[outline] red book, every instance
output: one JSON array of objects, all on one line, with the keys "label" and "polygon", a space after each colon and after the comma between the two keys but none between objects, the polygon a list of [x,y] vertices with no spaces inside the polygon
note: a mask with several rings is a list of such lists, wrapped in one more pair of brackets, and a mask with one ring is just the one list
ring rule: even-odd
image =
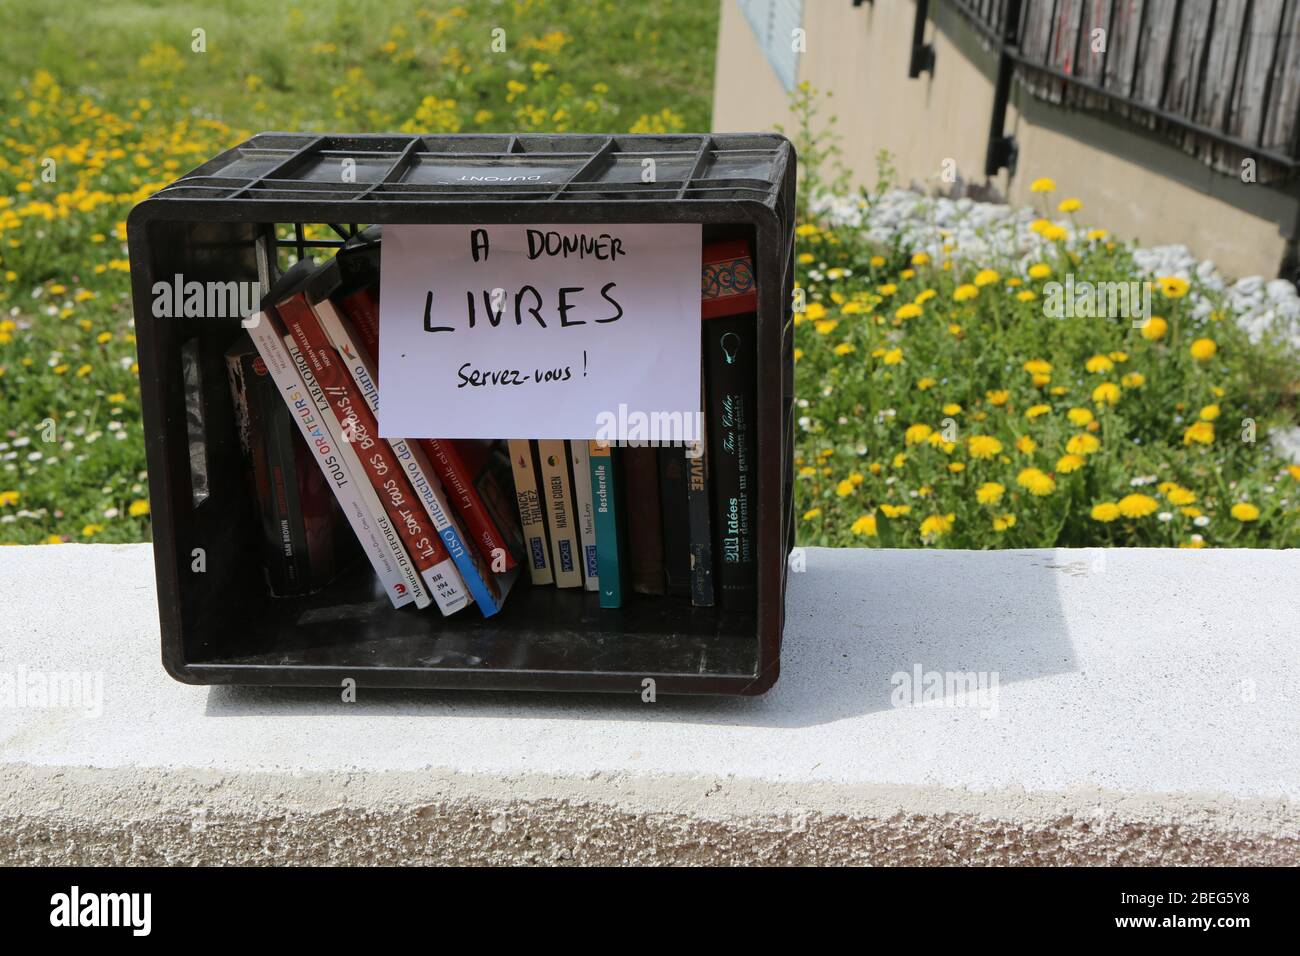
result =
[{"label": "red book", "polygon": [[[492,570],[498,573],[514,569],[517,563],[512,543],[506,540],[490,513],[476,485],[484,469],[473,469],[466,461],[457,442],[444,439],[423,439],[418,441],[425,451],[436,474],[479,552]],[[504,566],[499,559],[504,558]]]},{"label": "red book", "polygon": [[403,467],[386,443],[379,437],[374,417],[347,370],[339,362],[304,293],[298,293],[277,304],[276,309],[336,414],[344,433],[348,436],[384,508],[443,613],[448,613],[466,604],[467,593],[450,557],[407,481]]},{"label": "red book", "polygon": [[747,240],[737,239],[709,243],[703,248],[702,291],[702,318],[706,319],[758,311],[752,258]]},{"label": "red book", "polygon": [[[483,559],[495,573],[512,570],[517,566],[516,553],[518,545],[506,540],[477,486],[483,470],[466,461],[456,443],[448,440],[426,439],[419,441],[466,529]],[[369,286],[340,298],[337,303],[354,330],[359,346],[367,351],[375,369],[377,382],[379,321],[378,286]],[[504,556],[504,568],[500,563],[498,556]]]},{"label": "red book", "polygon": [[377,370],[379,354],[379,317],[378,286],[364,288],[338,299],[338,304],[351,324],[359,339],[359,344],[368,351],[369,357]]}]

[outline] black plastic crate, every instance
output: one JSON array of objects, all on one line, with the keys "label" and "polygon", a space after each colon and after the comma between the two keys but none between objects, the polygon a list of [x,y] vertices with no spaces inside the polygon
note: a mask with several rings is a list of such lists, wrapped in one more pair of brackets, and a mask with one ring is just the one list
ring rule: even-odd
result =
[{"label": "black plastic crate", "polygon": [[[366,687],[398,687],[642,691],[644,678],[654,678],[657,693],[759,694],[778,678],[788,554],[793,542],[793,322],[795,154],[788,140],[776,135],[323,135],[264,133],[219,155],[132,209],[128,231],[149,476],[163,661],[168,673],[186,683],[337,686],[347,677]],[[314,247],[337,246],[362,223],[563,223],[700,222],[706,241],[743,236],[752,243],[758,293],[757,486],[757,607],[755,615],[692,607],[686,601],[630,594],[621,610],[601,609],[593,592],[515,585],[501,613],[487,621],[471,609],[450,617],[394,609],[372,583],[368,566],[319,595],[281,600],[266,595],[221,356],[241,331],[238,317],[155,318],[151,305],[157,281],[258,282],[257,243],[273,226],[292,233],[278,244],[301,257]],[[338,239],[310,241],[303,224],[331,224]],[[655,182],[641,182],[645,158],[655,159]],[[339,174],[347,160],[354,182]]]}]

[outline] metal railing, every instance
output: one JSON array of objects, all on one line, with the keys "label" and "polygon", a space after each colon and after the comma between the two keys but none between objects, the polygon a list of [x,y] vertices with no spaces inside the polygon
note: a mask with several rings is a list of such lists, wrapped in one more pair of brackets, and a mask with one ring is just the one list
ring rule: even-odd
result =
[{"label": "metal railing", "polygon": [[[986,160],[986,175],[1015,166],[1015,141],[1003,131],[1012,78],[1036,97],[1065,106],[1113,115],[1152,131],[1221,170],[1236,170],[1248,156],[1260,164],[1263,179],[1288,179],[1300,171],[1300,0],[945,0],[972,25],[998,58],[995,100]],[[911,75],[933,66],[933,50],[918,55],[927,3],[918,0]]]}]

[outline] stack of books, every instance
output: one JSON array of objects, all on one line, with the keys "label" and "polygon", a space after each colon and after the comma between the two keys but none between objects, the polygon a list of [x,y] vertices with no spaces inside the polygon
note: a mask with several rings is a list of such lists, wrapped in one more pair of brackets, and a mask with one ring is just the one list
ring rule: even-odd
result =
[{"label": "stack of books", "polygon": [[629,592],[749,612],[756,604],[754,521],[756,362],[756,303],[751,251],[744,241],[716,242],[705,246],[702,288],[702,439],[687,444],[619,445],[583,440],[467,440],[379,438],[379,263],[377,230],[368,230],[323,265],[303,260],[281,276],[246,323],[249,334],[226,354],[231,387],[249,479],[258,501],[264,567],[270,594],[289,597],[328,588],[358,544],[394,607],[436,605],[445,616],[475,605],[486,618],[499,613],[525,564],[530,585],[596,592],[600,607],[620,608]]}]

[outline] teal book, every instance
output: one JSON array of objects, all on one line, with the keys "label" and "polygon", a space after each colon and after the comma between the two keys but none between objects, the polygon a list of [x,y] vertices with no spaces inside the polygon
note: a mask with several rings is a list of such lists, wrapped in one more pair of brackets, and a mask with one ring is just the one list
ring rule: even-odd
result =
[{"label": "teal book", "polygon": [[600,607],[617,608],[622,606],[624,581],[622,555],[622,528],[623,518],[618,502],[619,490],[611,447],[592,439],[589,443],[589,461],[592,497],[595,515],[595,530]]}]

